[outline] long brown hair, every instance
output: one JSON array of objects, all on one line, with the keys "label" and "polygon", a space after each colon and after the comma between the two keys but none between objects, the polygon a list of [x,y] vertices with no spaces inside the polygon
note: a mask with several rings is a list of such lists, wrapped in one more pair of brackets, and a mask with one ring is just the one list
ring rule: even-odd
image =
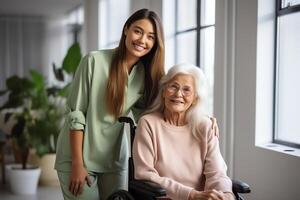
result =
[{"label": "long brown hair", "polygon": [[150,105],[156,96],[158,92],[158,87],[159,81],[164,74],[164,56],[165,52],[163,31],[162,24],[160,19],[156,13],[147,9],[140,9],[134,13],[128,18],[123,27],[122,34],[119,44],[115,51],[110,68],[109,75],[106,92],[106,97],[107,111],[111,114],[117,119],[123,112],[125,101],[124,99],[125,95],[125,88],[127,81],[127,70],[124,64],[126,49],[125,40],[126,38],[125,33],[125,29],[130,27],[134,22],[143,19],[149,19],[153,25],[155,29],[156,36],[155,43],[150,52],[139,59],[144,64],[145,73],[144,96],[145,103],[144,101],[146,107]]}]

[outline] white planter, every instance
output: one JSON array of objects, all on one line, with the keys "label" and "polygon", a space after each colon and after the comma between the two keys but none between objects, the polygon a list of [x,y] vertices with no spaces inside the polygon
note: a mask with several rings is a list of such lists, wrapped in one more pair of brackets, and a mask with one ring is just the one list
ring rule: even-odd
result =
[{"label": "white planter", "polygon": [[59,186],[59,181],[56,170],[54,169],[54,165],[56,157],[56,154],[54,153],[52,154],[47,154],[41,157],[41,158],[36,155],[37,154],[32,154],[30,160],[29,158],[29,162],[41,168],[40,183],[41,185],[50,186]]},{"label": "white planter", "polygon": [[10,188],[13,193],[20,194],[36,194],[38,182],[41,171],[41,169],[39,168],[33,168],[33,167],[29,165],[29,169],[23,170],[21,166],[21,164],[13,164],[9,165],[6,165],[6,169],[9,181]]}]

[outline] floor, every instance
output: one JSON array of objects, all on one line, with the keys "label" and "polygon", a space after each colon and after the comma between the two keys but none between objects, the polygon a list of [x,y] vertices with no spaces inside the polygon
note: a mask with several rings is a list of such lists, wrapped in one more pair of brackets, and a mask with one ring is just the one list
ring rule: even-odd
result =
[{"label": "floor", "polygon": [[36,195],[16,195],[10,192],[10,191],[7,185],[4,185],[0,183],[0,199],[3,200],[63,200],[63,197],[61,192],[60,187],[54,186],[39,186],[38,190]]}]

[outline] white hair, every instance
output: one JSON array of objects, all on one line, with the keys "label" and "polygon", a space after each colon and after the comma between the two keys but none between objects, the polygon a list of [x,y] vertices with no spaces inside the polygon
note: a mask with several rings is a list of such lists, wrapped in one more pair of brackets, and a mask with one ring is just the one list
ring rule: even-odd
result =
[{"label": "white hair", "polygon": [[187,63],[181,63],[183,64],[178,64],[171,67],[166,75],[161,78],[159,85],[159,92],[153,103],[150,107],[145,113],[149,113],[157,111],[162,113],[165,107],[163,96],[163,92],[168,84],[175,76],[180,74],[189,75],[193,77],[195,85],[195,94],[197,99],[195,103],[191,105],[191,106],[186,112],[186,121],[188,121],[191,128],[192,132],[196,139],[200,139],[198,135],[196,130],[198,125],[208,116],[207,109],[207,100],[208,94],[207,81],[202,69],[194,65]]}]

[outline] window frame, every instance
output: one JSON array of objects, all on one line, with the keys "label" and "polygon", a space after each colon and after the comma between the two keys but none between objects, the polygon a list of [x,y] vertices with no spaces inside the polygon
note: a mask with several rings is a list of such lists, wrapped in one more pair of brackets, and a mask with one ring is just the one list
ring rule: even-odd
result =
[{"label": "window frame", "polygon": [[285,15],[291,14],[296,12],[300,12],[300,3],[299,5],[284,7],[286,8],[281,8],[282,2],[282,0],[276,0],[276,4],[275,29],[275,33],[274,42],[275,46],[274,51],[274,91],[273,117],[273,129],[272,142],[278,144],[300,149],[300,144],[286,141],[280,139],[276,136],[278,132],[277,128],[278,114],[278,104],[277,106],[278,98],[278,92],[279,82],[278,84],[279,75],[278,56],[278,18]]},{"label": "window frame", "polygon": [[196,62],[196,66],[200,66],[201,69],[200,62],[201,58],[200,54],[201,48],[200,50],[201,42],[201,30],[203,30],[210,27],[215,27],[215,23],[213,24],[212,24],[201,26],[201,6],[202,0],[197,0],[196,3],[196,27],[183,30],[179,30],[178,27],[178,15],[179,11],[178,4],[178,0],[175,0],[175,22],[174,49],[174,55],[175,62],[173,63],[178,63],[178,53],[179,55],[178,46],[178,37],[182,34],[188,33],[189,32],[196,31]]}]

